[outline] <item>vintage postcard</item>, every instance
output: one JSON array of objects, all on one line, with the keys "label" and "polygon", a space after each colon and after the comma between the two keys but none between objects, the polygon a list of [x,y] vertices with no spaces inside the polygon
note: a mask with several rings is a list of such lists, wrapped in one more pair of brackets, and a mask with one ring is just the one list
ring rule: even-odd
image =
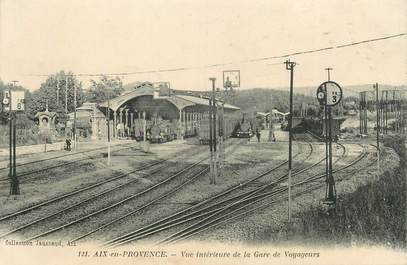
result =
[{"label": "vintage postcard", "polygon": [[155,0],[151,1],[129,0],[0,0],[0,265],[112,264],[407,264],[406,245],[407,15],[407,2],[403,0],[382,1],[378,0],[285,1],[279,0]]}]

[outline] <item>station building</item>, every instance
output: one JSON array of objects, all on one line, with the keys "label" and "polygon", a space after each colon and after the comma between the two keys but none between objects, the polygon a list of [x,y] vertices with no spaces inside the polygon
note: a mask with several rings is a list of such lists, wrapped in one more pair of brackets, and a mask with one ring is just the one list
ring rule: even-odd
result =
[{"label": "station building", "polygon": [[[105,126],[100,126],[100,115],[99,111],[105,116],[105,120],[109,117],[111,136],[117,138],[120,136],[129,136],[136,125],[143,123],[144,120],[149,121],[160,121],[164,120],[172,123],[179,129],[177,133],[177,138],[182,138],[186,131],[191,128],[196,126],[200,120],[208,119],[209,111],[209,99],[203,95],[198,96],[170,89],[170,88],[161,86],[159,87],[152,83],[148,82],[144,82],[134,87],[134,89],[117,97],[111,99],[98,105],[96,110],[92,105],[92,108],[86,108],[91,112],[98,112],[97,118],[93,121],[98,122],[98,126],[91,125],[96,131],[92,130],[93,138],[96,132],[101,137],[107,136],[107,125],[105,121]],[[225,115],[235,115],[240,109],[238,107],[218,101],[218,108],[222,107]],[[85,112],[85,107],[81,109],[77,108]],[[93,113],[88,116],[92,117]]]}]

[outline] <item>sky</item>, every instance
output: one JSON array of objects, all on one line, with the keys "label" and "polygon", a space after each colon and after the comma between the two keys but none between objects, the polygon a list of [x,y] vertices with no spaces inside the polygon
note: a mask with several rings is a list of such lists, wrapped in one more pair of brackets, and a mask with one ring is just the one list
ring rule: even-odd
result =
[{"label": "sky", "polygon": [[[241,63],[235,63],[263,57],[267,57],[349,43],[407,32],[407,0],[316,0],[312,1],[260,0],[198,0],[194,1],[182,0],[139,1],[135,0],[0,0],[0,77],[3,82],[18,80],[19,84],[31,90],[38,89],[47,76],[32,76],[36,74],[50,75],[62,70],[71,71],[77,74],[121,73],[173,68],[193,67],[193,70],[165,72],[122,76],[124,83],[139,81],[167,81],[175,89],[206,90],[210,88],[209,77],[216,77],[218,88],[222,83],[222,70],[240,70],[242,89],[254,87],[288,87],[289,73],[282,63],[288,58]],[[407,84],[407,36],[323,52],[289,57],[297,63],[295,69],[294,86],[317,86],[327,79],[326,67],[333,67],[331,79],[343,85],[352,85],[378,83],[396,85]],[[80,76],[86,88],[94,77]],[[205,67],[211,64],[233,63],[217,67]]]}]

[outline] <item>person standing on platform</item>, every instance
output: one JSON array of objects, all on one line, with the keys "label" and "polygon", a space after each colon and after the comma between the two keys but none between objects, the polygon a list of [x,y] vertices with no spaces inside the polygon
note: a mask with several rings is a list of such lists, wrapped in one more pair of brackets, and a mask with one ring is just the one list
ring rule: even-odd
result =
[{"label": "person standing on platform", "polygon": [[269,134],[268,139],[269,143],[271,141],[275,142],[276,140],[274,130],[274,126],[272,121],[270,119],[269,128]]},{"label": "person standing on platform", "polygon": [[66,141],[66,149],[67,151],[71,151],[71,140],[67,138]]},{"label": "person standing on platform", "polygon": [[260,141],[261,134],[258,128],[256,130],[256,136],[259,143]]}]

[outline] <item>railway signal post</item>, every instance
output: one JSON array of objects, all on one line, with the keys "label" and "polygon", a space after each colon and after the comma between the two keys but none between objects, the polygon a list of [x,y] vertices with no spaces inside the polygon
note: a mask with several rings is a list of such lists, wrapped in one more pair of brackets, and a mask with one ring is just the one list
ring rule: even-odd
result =
[{"label": "railway signal post", "polygon": [[211,78],[209,79],[212,83],[212,91],[211,96],[209,102],[209,108],[210,140],[210,165],[211,173],[210,171],[211,178],[210,183],[212,184],[216,184],[217,174],[217,157],[216,146],[217,142],[216,123],[216,113],[217,115],[216,108],[215,88],[215,84],[216,78]]},{"label": "railway signal post", "polygon": [[240,70],[227,70],[223,72],[223,95],[221,108],[221,112],[219,116],[219,139],[220,137],[219,146],[219,160],[220,168],[224,167],[226,157],[226,153],[225,149],[226,149],[225,143],[226,139],[225,134],[226,130],[225,117],[225,105],[226,101],[231,95],[233,91],[233,88],[237,88],[240,87]]},{"label": "railway signal post", "polygon": [[286,66],[286,70],[290,70],[290,99],[289,120],[289,149],[288,170],[288,222],[291,222],[291,186],[292,164],[292,133],[293,103],[293,84],[294,68],[296,64],[295,62],[291,62],[288,60],[285,62]]},{"label": "railway signal post", "polygon": [[21,91],[11,90],[4,91],[3,106],[3,111],[9,113],[9,129],[10,127],[9,136],[9,166],[10,188],[10,195],[19,195],[20,193],[19,182],[16,171],[16,112],[24,111],[25,107],[25,92]]},{"label": "railway signal post", "polygon": [[336,203],[336,194],[335,183],[333,175],[332,160],[332,111],[332,107],[336,105],[341,101],[342,97],[342,89],[336,82],[330,81],[326,81],[319,86],[317,90],[317,98],[320,104],[324,107],[325,111],[325,126],[326,148],[326,185],[325,203],[331,205]]}]

